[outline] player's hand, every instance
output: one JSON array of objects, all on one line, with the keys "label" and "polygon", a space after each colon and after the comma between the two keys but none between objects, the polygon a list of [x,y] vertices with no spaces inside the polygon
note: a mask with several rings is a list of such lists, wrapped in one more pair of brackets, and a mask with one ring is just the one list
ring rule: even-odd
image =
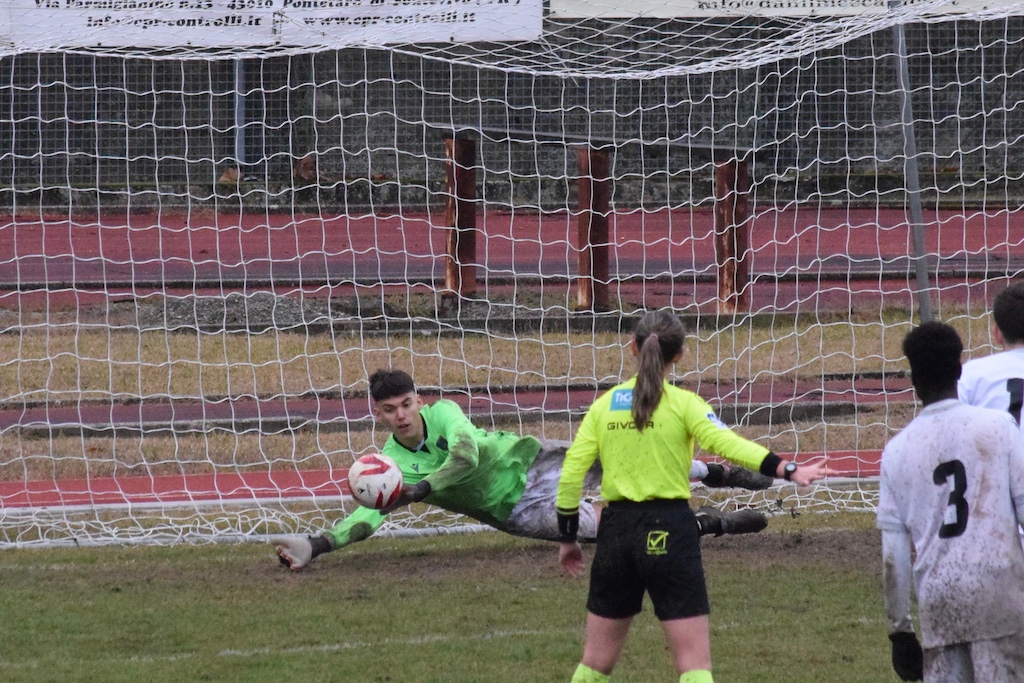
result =
[{"label": "player's hand", "polygon": [[297,572],[309,565],[313,556],[312,544],[306,536],[276,536],[269,539],[274,546],[281,564]]},{"label": "player's hand", "polygon": [[564,571],[572,577],[580,577],[583,573],[583,567],[582,548],[578,542],[561,542],[559,552],[559,561]]},{"label": "player's hand", "polygon": [[431,485],[425,480],[413,485],[403,485],[402,491],[397,500],[389,506],[380,510],[386,514],[391,512],[400,507],[406,506],[421,501],[431,493]]},{"label": "player's hand", "polygon": [[792,473],[790,481],[799,485],[805,486],[828,476],[834,476],[839,474],[839,472],[828,467],[823,461],[812,463],[799,463],[797,469]]},{"label": "player's hand", "polygon": [[889,638],[892,644],[892,662],[894,670],[902,681],[923,681],[923,654],[921,646],[916,635],[911,632],[896,632],[890,634]]}]

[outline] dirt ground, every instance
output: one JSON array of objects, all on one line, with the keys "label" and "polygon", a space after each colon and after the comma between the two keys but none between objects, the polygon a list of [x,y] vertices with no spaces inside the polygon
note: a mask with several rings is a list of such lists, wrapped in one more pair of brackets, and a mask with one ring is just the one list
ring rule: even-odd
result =
[{"label": "dirt ground", "polygon": [[819,529],[806,531],[766,532],[758,534],[705,539],[702,547],[705,563],[735,561],[748,564],[768,563],[781,566],[813,564],[838,567],[851,566],[864,567],[881,566],[881,534],[875,530],[848,530]]},{"label": "dirt ground", "polygon": [[[550,578],[553,571],[557,571],[557,553],[554,544],[530,541],[504,543],[498,534],[494,543],[474,544],[459,552],[439,552],[427,548],[406,551],[378,550],[371,544],[353,547],[349,553],[358,553],[358,559],[346,560],[346,553],[328,557],[314,565],[312,572],[337,575],[351,571],[363,574],[381,572],[413,579],[429,576],[435,580],[453,577],[514,576],[521,580]],[[701,542],[705,567],[710,573],[716,565],[740,565],[752,568],[791,567],[795,570],[811,566],[828,569],[864,568],[881,573],[881,539],[879,531],[842,529],[774,530],[770,527],[760,534],[706,538]],[[593,553],[593,546],[584,546],[584,556],[588,567]],[[278,569],[269,565],[262,568],[268,571]],[[428,557],[430,562],[417,561]]]}]

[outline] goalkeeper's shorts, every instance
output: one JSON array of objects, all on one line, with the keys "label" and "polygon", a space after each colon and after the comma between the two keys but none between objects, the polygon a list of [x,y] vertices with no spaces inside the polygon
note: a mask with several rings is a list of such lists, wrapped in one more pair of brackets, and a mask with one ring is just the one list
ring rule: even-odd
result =
[{"label": "goalkeeper's shorts", "polygon": [[[505,523],[502,530],[514,535],[543,540],[558,541],[560,536],[557,524],[556,504],[557,492],[565,451],[569,444],[561,441],[543,441],[541,450],[527,473],[527,480],[524,491]],[[596,539],[598,520],[597,513],[592,504],[582,499],[579,510],[579,541],[588,542]],[[597,479],[599,483],[599,468]]]}]

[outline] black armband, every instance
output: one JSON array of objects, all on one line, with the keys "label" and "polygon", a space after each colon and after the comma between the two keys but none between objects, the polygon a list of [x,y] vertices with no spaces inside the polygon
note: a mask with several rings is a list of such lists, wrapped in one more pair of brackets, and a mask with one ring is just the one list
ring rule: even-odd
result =
[{"label": "black armband", "polygon": [[576,541],[579,528],[579,514],[578,509],[570,513],[558,511],[557,516],[559,539],[562,542],[571,543]]},{"label": "black armband", "polygon": [[763,460],[759,468],[760,473],[773,479],[777,477],[777,471],[779,466],[782,462],[783,459],[770,450]]},{"label": "black armband", "polygon": [[334,546],[332,540],[325,534],[316,537],[310,536],[309,539],[312,550],[311,559],[315,558],[320,555],[330,552],[334,550]]}]

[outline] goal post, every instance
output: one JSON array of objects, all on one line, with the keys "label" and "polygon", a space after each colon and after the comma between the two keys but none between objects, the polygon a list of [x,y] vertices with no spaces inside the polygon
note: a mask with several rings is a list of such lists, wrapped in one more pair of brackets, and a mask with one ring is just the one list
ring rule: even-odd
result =
[{"label": "goal post", "polygon": [[[384,444],[370,414],[366,381],[375,368],[408,369],[428,400],[452,398],[481,426],[570,440],[591,401],[636,369],[624,342],[644,310],[670,306],[691,326],[687,352],[671,379],[707,399],[727,423],[779,453],[825,458],[844,475],[809,490],[783,484],[758,493],[694,491],[716,504],[779,511],[873,510],[880,449],[917,411],[899,342],[925,312],[958,327],[972,357],[992,352],[988,308],[995,294],[1024,272],[1024,58],[1024,5],[797,1],[759,3],[652,0],[616,5],[572,1],[316,3],[255,0],[44,2],[17,0],[0,21],[0,462],[0,546],[258,540],[279,533],[319,533],[354,508],[344,486],[347,465]],[[474,521],[419,507],[390,521],[383,534],[436,533],[480,528]]]}]

